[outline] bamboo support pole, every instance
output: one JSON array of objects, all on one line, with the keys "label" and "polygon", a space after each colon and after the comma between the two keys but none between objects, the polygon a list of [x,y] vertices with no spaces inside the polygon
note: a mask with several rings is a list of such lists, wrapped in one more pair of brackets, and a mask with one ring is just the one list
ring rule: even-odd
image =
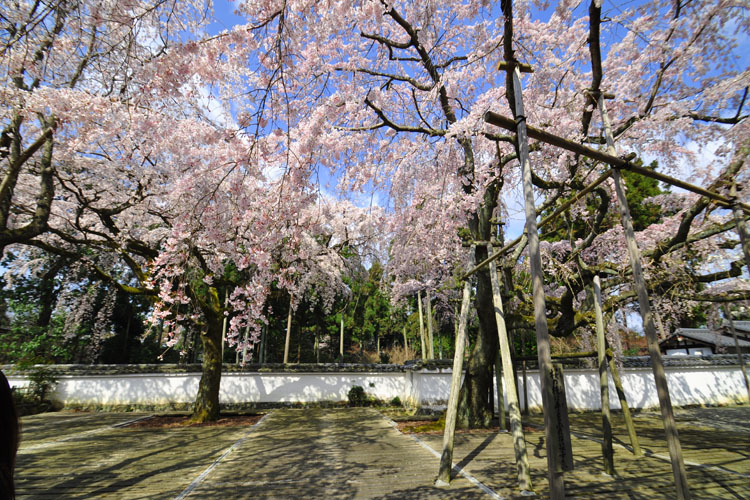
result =
[{"label": "bamboo support pole", "polygon": [[[526,445],[513,373],[513,365],[511,359],[506,325],[504,317],[503,305],[497,273],[496,261],[492,261],[489,265],[495,317],[497,328],[504,383],[507,391],[508,406],[520,491],[531,491],[532,487],[531,483]],[[499,413],[504,417],[504,406],[502,400],[502,385],[498,376],[498,391]],[[500,371],[499,367],[500,363],[496,363],[496,371]],[[487,250],[491,253],[492,249],[490,245]],[[504,422],[501,428],[505,429]]]},{"label": "bamboo support pole", "polygon": [[[628,170],[695,193],[713,200],[723,207],[731,208],[732,204],[731,199],[703,188],[669,176],[636,165],[611,153],[606,153],[566,139],[536,128],[527,127],[529,137],[572,152],[586,156],[617,168]],[[485,122],[511,131],[515,130],[515,121],[511,119],[493,112],[489,111],[484,116]],[[740,203],[739,207],[745,212],[750,214],[750,205]]]},{"label": "bamboo support pole", "polygon": [[553,377],[548,328],[546,316],[546,308],[542,267],[533,190],[525,115],[519,69],[516,67],[512,74],[515,101],[516,131],[519,157],[522,170],[523,187],[529,257],[532,280],[532,290],[541,388],[543,404],[550,498],[554,500],[563,499],[565,494],[560,436],[559,421],[553,414],[556,408],[553,386]]},{"label": "bamboo support pole", "polygon": [[643,455],[637,436],[627,400],[617,367],[613,357],[609,351],[607,354],[610,372],[616,389],[626,427],[633,451],[634,456],[639,457]]},{"label": "bamboo support pole", "polygon": [[593,279],[594,299],[594,304],[596,320],[598,363],[600,382],[601,410],[602,418],[602,450],[605,473],[611,476],[615,474],[614,463],[614,456],[612,440],[612,430],[609,399],[609,384],[607,371],[606,342],[602,310],[602,302],[600,278],[597,274]]},{"label": "bamboo support pole", "polygon": [[426,342],[425,335],[424,320],[422,302],[421,291],[418,291],[417,304],[418,302],[419,326],[421,345],[421,359],[427,359]]},{"label": "bamboo support pole", "polygon": [[288,363],[289,350],[290,346],[291,326],[292,322],[292,298],[290,294],[289,307],[287,321],[285,344],[283,361],[284,365]]},{"label": "bamboo support pole", "polygon": [[744,361],[743,355],[740,349],[737,334],[732,316],[730,311],[728,305],[724,304],[724,309],[732,334],[734,341],[735,347],[739,362],[743,375],[748,395],[748,402],[750,402],[750,379],[748,375]]},{"label": "bamboo support pole", "polygon": [[434,359],[434,347],[433,326],[433,322],[431,302],[431,296],[429,288],[427,288],[425,298],[426,306],[427,328],[427,333],[428,353],[429,359]]},{"label": "bamboo support pole", "polygon": [[[636,243],[632,222],[620,172],[615,169],[613,173],[613,178],[626,239],[628,252],[633,274],[633,278],[638,297],[638,301],[648,345],[655,382],[671,461],[677,495],[678,500],[686,500],[690,498],[690,494],[683,457],[662,359],[659,348],[657,335],[642,269],[640,252]],[[599,109],[603,124],[609,152],[614,156],[615,150],[608,114],[604,105],[604,100],[601,95],[598,100]]]},{"label": "bamboo support pole", "polygon": [[[463,373],[463,358],[466,345],[467,327],[470,303],[471,285],[470,280],[465,280],[463,286],[462,302],[457,335],[455,342],[455,349],[451,381],[451,385],[444,430],[443,446],[436,486],[448,486],[450,482],[450,473],[453,467],[452,463],[459,392]],[[473,265],[474,255],[474,246],[470,250],[470,261]]]}]

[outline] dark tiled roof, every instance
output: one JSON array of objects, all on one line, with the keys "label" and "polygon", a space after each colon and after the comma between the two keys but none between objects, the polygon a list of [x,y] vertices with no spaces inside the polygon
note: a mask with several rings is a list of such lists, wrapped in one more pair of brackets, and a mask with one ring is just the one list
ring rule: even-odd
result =
[{"label": "dark tiled roof", "polygon": [[[734,341],[733,337],[725,335],[719,332],[712,331],[707,329],[679,328],[667,340],[675,337],[676,336],[680,336],[695,340],[720,347],[734,347]],[[750,347],[750,343],[749,341],[738,338],[739,347]]]},{"label": "dark tiled roof", "polygon": [[[685,367],[718,366],[728,366],[739,365],[737,354],[704,355],[662,356],[663,363],[665,367]],[[623,358],[623,365],[626,367],[650,367],[650,356],[632,356]],[[743,357],[746,363],[750,363],[750,354],[744,354]]]},{"label": "dark tiled roof", "polygon": [[[734,321],[734,326],[736,331],[745,335],[750,334],[750,321]],[[723,327],[729,330],[730,327],[728,322],[725,321]]]}]

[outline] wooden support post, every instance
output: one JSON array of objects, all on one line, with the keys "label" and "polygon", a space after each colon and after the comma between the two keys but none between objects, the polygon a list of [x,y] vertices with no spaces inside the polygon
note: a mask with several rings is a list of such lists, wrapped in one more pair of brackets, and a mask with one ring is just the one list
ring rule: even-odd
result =
[{"label": "wooden support post", "polygon": [[404,354],[406,355],[408,351],[408,346],[406,328],[406,324],[404,323],[402,332],[403,334],[403,338]]},{"label": "wooden support post", "polygon": [[[455,351],[452,372],[451,385],[445,423],[443,445],[438,476],[435,486],[448,486],[450,482],[450,473],[453,466],[452,462],[459,392],[463,373],[463,360],[466,343],[466,336],[471,294],[471,280],[464,280],[462,300],[458,331],[455,342]],[[470,250],[470,263],[473,264],[475,250],[473,245]]]},{"label": "wooden support post", "polygon": [[423,311],[421,293],[421,291],[418,291],[418,297],[417,297],[419,320],[419,327],[421,343],[421,357],[423,360],[427,358],[426,342],[425,333]]},{"label": "wooden support post", "polygon": [[750,230],[749,230],[740,204],[737,199],[737,187],[735,182],[733,182],[730,188],[730,198],[732,201],[732,208],[738,234],[739,234],[741,245],[745,260],[745,266],[750,274]]},{"label": "wooden support post", "polygon": [[623,414],[624,419],[633,451],[634,456],[641,457],[643,454],[641,449],[639,443],[630,411],[626,396],[616,364],[613,357],[608,351],[608,363],[610,371],[616,390]]},{"label": "wooden support post", "polygon": [[428,355],[429,359],[434,359],[434,348],[433,325],[433,321],[431,303],[431,297],[430,290],[431,289],[427,288],[425,297],[426,305],[427,327],[427,333]]},{"label": "wooden support post", "polygon": [[502,376],[501,356],[500,351],[498,351],[496,363],[494,364],[495,372],[496,398],[498,410],[498,432],[507,432],[507,426],[505,410],[505,400]]},{"label": "wooden support post", "polygon": [[[242,351],[241,356],[242,363],[244,363],[246,359],[247,351],[248,350],[247,345],[249,334],[250,325],[248,324],[246,327],[243,340],[244,344]],[[239,350],[237,353],[237,357],[236,361],[238,364],[240,360],[239,356],[240,356]]]},{"label": "wooden support post", "polygon": [[[613,177],[633,275],[634,285],[637,291],[639,307],[648,344],[649,353],[667,441],[678,500],[686,500],[690,498],[690,494],[682,452],[668,388],[664,367],[659,348],[657,335],[642,269],[640,251],[637,246],[631,217],[620,172],[615,169]],[[601,95],[598,100],[598,104],[605,132],[608,148],[611,155],[616,155],[610,123],[604,103],[604,99]]]},{"label": "wooden support post", "polygon": [[314,351],[316,359],[316,363],[320,364],[320,336],[318,330],[317,332],[317,327],[315,327],[316,329],[314,337]]},{"label": "wooden support post", "polygon": [[614,465],[614,457],[612,439],[612,431],[609,398],[609,384],[607,371],[606,342],[603,317],[602,312],[602,303],[600,277],[597,274],[593,279],[594,299],[597,339],[598,366],[600,381],[601,411],[602,415],[602,449],[605,473],[611,476],[615,474]]},{"label": "wooden support post", "polygon": [[459,327],[459,313],[457,305],[454,305],[454,339],[458,337]]},{"label": "wooden support post", "polygon": [[661,316],[658,311],[654,311],[654,316],[660,340],[662,340],[666,339],[668,335],[664,327],[663,320],[662,322]]},{"label": "wooden support post", "polygon": [[737,355],[743,375],[748,395],[748,402],[750,402],[750,378],[748,378],[748,373],[744,361],[743,355],[740,349],[739,345],[736,331],[729,307],[725,303],[724,309],[733,337]]},{"label": "wooden support post", "polygon": [[259,363],[262,364],[266,362],[266,354],[267,336],[268,324],[264,323],[261,327],[261,334],[259,352]]},{"label": "wooden support post", "polygon": [[[222,326],[222,330],[221,353],[221,362],[223,365],[224,359],[224,349],[226,342],[227,324],[228,318],[226,314],[224,314]],[[226,289],[225,291],[224,310],[227,306],[228,296],[228,289]]]},{"label": "wooden support post", "polygon": [[442,348],[442,341],[440,333],[440,328],[438,328],[437,333],[438,356],[438,359],[442,359],[442,353],[443,355]]},{"label": "wooden support post", "polygon": [[528,397],[528,386],[527,369],[527,365],[526,361],[522,361],[522,367],[523,389],[523,395],[524,405],[522,411],[522,415],[528,416],[529,412]]},{"label": "wooden support post", "polygon": [[[523,400],[524,401],[521,415],[528,416],[529,413],[528,396],[527,362],[523,358],[526,352],[526,344],[525,331],[521,331],[520,340],[521,338],[521,348],[522,356],[517,356],[513,359],[516,364],[519,360],[521,361]],[[514,369],[516,369],[516,365],[514,363]]]},{"label": "wooden support post", "polygon": [[552,363],[552,390],[554,397],[555,411],[553,415],[557,419],[558,437],[558,443],[557,447],[559,454],[559,462],[563,471],[572,471],[574,467],[572,452],[572,446],[570,436],[570,428],[566,395],[565,383],[563,367],[562,363]]},{"label": "wooden support post", "polygon": [[263,361],[261,363],[267,363],[268,361],[267,355],[268,347],[269,340],[268,339],[270,324],[266,324],[264,327],[262,340],[263,340],[262,344],[262,348],[261,352]]},{"label": "wooden support post", "polygon": [[344,312],[343,308],[341,312],[340,327],[340,335],[339,356],[339,361],[343,363],[344,361]]},{"label": "wooden support post", "polygon": [[289,307],[288,312],[286,333],[284,353],[283,359],[283,363],[286,364],[288,363],[289,350],[290,346],[291,326],[292,322],[292,309],[293,311],[292,302],[292,297],[290,293]]},{"label": "wooden support post", "polygon": [[560,460],[560,436],[559,421],[554,414],[556,408],[553,386],[549,336],[546,314],[546,306],[544,292],[544,285],[538,231],[536,222],[537,214],[535,206],[526,127],[525,113],[523,103],[519,69],[516,67],[512,75],[515,100],[516,131],[518,144],[519,161],[521,162],[529,258],[532,281],[532,288],[539,368],[544,415],[549,487],[551,500],[565,499],[565,488],[563,476],[563,465]]},{"label": "wooden support post", "polygon": [[[525,440],[514,378],[506,325],[504,318],[503,306],[498,277],[496,261],[493,260],[489,265],[494,308],[500,351],[500,359],[496,365],[496,370],[500,373],[500,362],[502,363],[502,367],[507,395],[510,421],[513,440],[520,491],[530,491],[532,488]],[[499,375],[497,379],[498,387],[499,412],[502,416],[503,423],[502,428],[504,430],[504,410],[502,396],[502,385]],[[492,246],[488,245],[488,253],[492,254]]]}]

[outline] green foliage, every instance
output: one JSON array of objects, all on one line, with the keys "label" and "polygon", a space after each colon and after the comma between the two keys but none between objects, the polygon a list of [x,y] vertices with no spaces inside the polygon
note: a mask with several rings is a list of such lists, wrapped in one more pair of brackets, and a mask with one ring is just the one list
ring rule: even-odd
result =
[{"label": "green foliage", "polygon": [[[670,192],[668,187],[663,190],[658,180],[622,169],[621,174],[627,189],[626,195],[635,231],[641,231],[650,225],[661,221],[665,215],[661,206],[643,202],[647,198]],[[566,240],[571,236],[575,239],[585,238],[591,230],[592,226],[600,200],[597,196],[589,195],[586,199],[585,216],[572,219],[561,215],[545,229],[542,239],[552,242]],[[601,226],[601,233],[620,224],[619,212],[610,208]],[[644,168],[652,170],[657,170],[658,162],[654,161]],[[556,207],[552,207],[541,215],[545,216],[550,215]],[[634,163],[642,167],[642,162],[639,158]]]},{"label": "green foliage", "polygon": [[7,328],[0,330],[0,363],[14,363],[22,367],[26,367],[37,364],[56,363],[70,363],[74,361],[76,353],[82,349],[83,339],[79,336],[71,336],[67,338],[64,333],[65,317],[62,313],[55,314],[51,317],[50,324],[45,327],[36,325],[37,309],[33,304],[21,303],[12,300],[7,302],[7,311],[12,318]]},{"label": "green foliage", "polygon": [[356,386],[352,386],[348,393],[349,406],[355,407],[366,406],[368,402],[368,398],[365,392],[363,387],[355,385]]},{"label": "green foliage", "polygon": [[29,376],[30,385],[26,388],[21,389],[13,387],[11,391],[14,402],[20,416],[29,415],[59,409],[59,404],[57,405],[51,401],[48,397],[56,385],[58,379],[48,368],[40,367],[32,370]]},{"label": "green foliage", "polygon": [[354,276],[348,283],[352,291],[351,299],[344,309],[344,319],[347,342],[359,344],[360,348],[366,348],[374,352],[378,339],[381,343],[381,347],[392,346],[402,338],[401,331],[402,322],[397,319],[399,315],[393,309],[383,283],[383,274],[384,270],[381,264],[377,261],[372,264],[369,270]]},{"label": "green foliage", "polygon": [[401,407],[403,405],[399,397],[397,396],[396,396],[390,401],[391,406]]},{"label": "green foliage", "polygon": [[[12,286],[0,288],[0,362],[26,367],[37,364],[102,362],[106,363],[155,362],[162,346],[143,341],[144,329],[143,320],[150,307],[148,299],[115,291],[84,266],[74,266],[71,260],[54,256],[32,254],[42,263],[34,273],[14,273]],[[23,269],[18,260],[29,256],[20,257],[8,252],[3,265]]]},{"label": "green foliage", "polygon": [[412,428],[412,432],[417,433],[423,433],[444,432],[445,426],[446,416],[444,412],[439,419],[435,421],[431,422]]}]

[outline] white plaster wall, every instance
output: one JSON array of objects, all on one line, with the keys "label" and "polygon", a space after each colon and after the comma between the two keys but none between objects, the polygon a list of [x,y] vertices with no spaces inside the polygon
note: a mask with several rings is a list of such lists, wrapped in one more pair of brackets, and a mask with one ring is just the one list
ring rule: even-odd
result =
[{"label": "white plaster wall", "polygon": [[377,398],[388,401],[397,396],[403,400],[411,395],[408,373],[391,372],[381,373],[231,373],[222,375],[220,400],[225,403],[262,402],[266,403],[287,402],[346,401],[349,390],[356,385],[363,387],[367,393]]},{"label": "white plaster wall", "polygon": [[[450,370],[400,372],[338,372],[312,373],[268,372],[224,373],[222,377],[220,399],[221,403],[285,403],[331,401],[346,401],[348,391],[355,385],[362,386],[366,392],[386,402],[397,396],[404,402],[419,405],[444,405],[449,395],[451,375]],[[197,392],[200,373],[182,374],[149,374],[60,376],[54,397],[67,405],[154,405],[176,403],[192,403]],[[700,404],[717,404],[746,401],[747,394],[739,367],[726,366],[666,368],[672,403],[677,406]],[[592,410],[600,408],[598,374],[593,370],[567,369],[565,373],[568,407],[572,410]],[[624,369],[621,375],[629,405],[633,408],[647,408],[659,406],[651,368]],[[541,408],[538,371],[527,371],[529,408]],[[620,408],[615,388],[610,378],[609,392],[611,408]],[[8,376],[11,386],[25,386],[29,383],[24,377]],[[518,376],[520,403],[524,407],[522,377]]]},{"label": "white plaster wall", "polygon": [[[224,373],[221,380],[220,399],[221,403],[241,403],[250,402],[273,403],[293,402],[346,401],[349,390],[356,385],[362,386],[368,394],[388,402],[396,396],[404,401],[413,396],[410,373],[391,372],[355,373],[339,373]],[[191,403],[197,393],[200,373],[185,374],[143,374],[96,376],[60,376],[53,397],[67,405],[117,405]],[[29,384],[23,377],[9,377],[10,386],[22,387]],[[432,400],[432,391],[424,387],[425,394]]]},{"label": "white plaster wall", "polygon": [[[713,366],[709,367],[665,367],[671,400],[674,406],[682,406],[702,404],[726,404],[747,401],[747,393],[740,368],[731,366]],[[596,410],[601,408],[598,371],[567,369],[565,373],[566,395],[569,410]],[[660,406],[651,368],[626,368],[620,375],[628,403],[631,408],[651,408]],[[537,370],[527,372],[527,380],[528,404],[530,409],[540,409],[542,405],[539,375]],[[613,381],[610,375],[609,380],[609,392],[610,408],[620,409],[620,404]],[[523,408],[526,404],[523,398],[523,377],[518,375],[519,403]]]},{"label": "white plaster wall", "polygon": [[[412,393],[407,401],[419,405],[430,405],[447,404],[449,396],[451,380],[452,374],[450,370],[438,371],[426,371],[412,372]],[[411,374],[408,372],[403,375],[407,375]]]},{"label": "white plaster wall", "polygon": [[189,403],[194,401],[197,391],[200,374],[133,374],[129,375],[85,376],[61,376],[58,381],[54,397],[67,405],[126,405],[149,404]]}]

